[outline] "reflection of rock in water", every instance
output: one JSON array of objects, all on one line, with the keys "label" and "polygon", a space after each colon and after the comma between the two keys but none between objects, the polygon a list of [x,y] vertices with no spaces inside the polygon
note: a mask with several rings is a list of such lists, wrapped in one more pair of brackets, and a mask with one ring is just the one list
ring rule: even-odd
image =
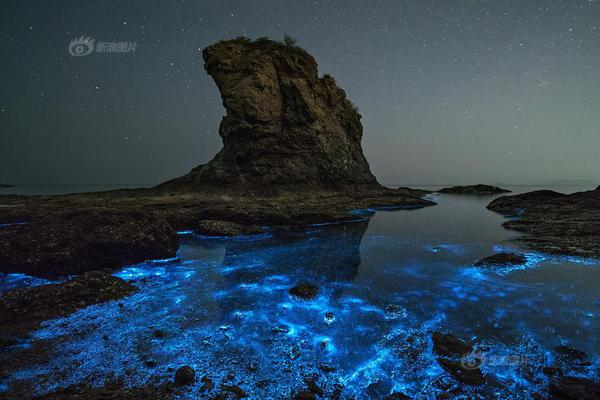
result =
[{"label": "reflection of rock in water", "polygon": [[229,271],[228,275],[229,281],[250,282],[257,282],[267,275],[274,273],[279,274],[288,274],[293,277],[317,282],[324,279],[328,281],[351,281],[355,279],[361,262],[360,251],[361,240],[368,226],[368,221],[322,227],[308,227],[305,231],[278,235],[273,239],[265,241],[231,241],[226,244],[226,252],[223,262],[223,269]]}]

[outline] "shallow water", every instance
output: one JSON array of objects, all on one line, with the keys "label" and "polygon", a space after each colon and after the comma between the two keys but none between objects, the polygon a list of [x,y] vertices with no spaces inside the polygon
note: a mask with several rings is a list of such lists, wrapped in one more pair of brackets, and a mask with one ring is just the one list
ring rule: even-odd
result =
[{"label": "shallow water", "polygon": [[[237,384],[256,399],[289,398],[290,391],[303,388],[306,375],[317,374],[318,384],[330,394],[337,385],[344,385],[343,396],[378,399],[395,390],[417,398],[432,398],[453,386],[462,386],[441,369],[431,351],[431,331],[438,330],[472,340],[479,352],[487,383],[481,387],[463,386],[464,392],[490,397],[525,399],[547,387],[548,380],[541,367],[557,362],[552,349],[562,343],[589,353],[592,366],[562,365],[567,373],[598,378],[600,339],[600,264],[595,260],[548,256],[527,251],[526,267],[490,270],[472,267],[473,262],[507,247],[521,251],[510,239],[516,235],[500,227],[505,218],[485,209],[492,197],[435,196],[438,206],[417,210],[379,211],[364,222],[340,225],[314,226],[299,232],[217,240],[183,233],[178,260],[155,261],[123,268],[115,274],[134,283],[141,291],[121,301],[89,307],[67,317],[47,322],[34,336],[40,340],[69,335],[69,340],[59,344],[53,363],[16,372],[10,379],[31,379],[40,393],[86,380],[98,385],[113,377],[123,377],[130,386],[173,379],[172,369],[188,364],[217,383]],[[288,289],[298,282],[313,282],[321,288],[317,300],[301,302],[289,296]],[[200,382],[182,397],[198,398]],[[322,363],[336,369],[326,373],[317,367]],[[166,332],[165,338],[154,337],[156,328]]]}]

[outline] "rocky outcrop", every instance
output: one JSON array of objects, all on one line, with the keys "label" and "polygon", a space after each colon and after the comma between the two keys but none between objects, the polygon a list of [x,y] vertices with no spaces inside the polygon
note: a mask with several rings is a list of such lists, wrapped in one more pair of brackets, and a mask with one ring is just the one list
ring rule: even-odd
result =
[{"label": "rocky outcrop", "polygon": [[479,185],[463,186],[456,186],[442,189],[438,190],[438,193],[449,194],[474,195],[492,195],[512,192],[509,190],[494,186],[478,184]]},{"label": "rocky outcrop", "polygon": [[96,271],[91,271],[71,280],[61,283],[44,285],[38,287],[14,289],[4,294],[0,299],[0,336],[9,337],[18,337],[23,336],[38,326],[41,321],[67,315],[90,305],[118,299],[136,292],[136,288],[123,280],[107,273]]},{"label": "rocky outcrop", "polygon": [[269,40],[252,41],[242,38],[234,40],[221,41],[203,50],[205,69],[218,85],[226,112],[218,129],[223,141],[223,148],[213,160],[192,170],[189,174],[161,185],[162,188],[190,188],[207,183],[238,184],[377,184],[362,151],[361,142],[363,132],[360,114],[331,76],[319,77],[315,59],[303,49]]},{"label": "rocky outcrop", "polygon": [[512,196],[499,197],[490,203],[487,208],[514,218],[504,223],[505,227],[525,234],[517,239],[531,248],[545,252],[551,253],[593,257],[600,257],[600,225],[596,222],[600,220],[600,188],[590,191],[574,193],[569,195],[547,190],[538,191]]},{"label": "rocky outcrop", "polygon": [[44,215],[31,215],[27,223],[0,229],[0,272],[18,272],[40,277],[49,278],[77,274],[93,270],[118,268],[124,265],[137,263],[150,259],[167,258],[175,256],[179,243],[176,233],[167,221],[151,213],[131,210],[97,209],[86,208],[79,210],[53,210]]}]

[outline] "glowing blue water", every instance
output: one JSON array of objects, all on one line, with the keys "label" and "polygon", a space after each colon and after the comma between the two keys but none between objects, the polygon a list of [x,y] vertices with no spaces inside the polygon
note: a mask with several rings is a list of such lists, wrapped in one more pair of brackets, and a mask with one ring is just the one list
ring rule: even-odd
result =
[{"label": "glowing blue water", "polygon": [[[431,330],[442,330],[473,341],[484,356],[483,370],[488,382],[480,388],[464,386],[465,393],[520,399],[542,390],[549,383],[541,368],[553,363],[553,348],[561,343],[589,352],[592,366],[563,366],[566,372],[597,379],[600,343],[600,268],[595,260],[553,257],[527,252],[528,264],[521,268],[479,269],[471,266],[475,260],[511,246],[511,233],[501,228],[502,217],[484,209],[489,200],[442,196],[438,206],[420,210],[379,211],[367,222],[327,226],[313,226],[302,232],[267,235],[258,238],[208,239],[182,232],[182,245],[177,259],[126,267],[115,274],[138,285],[140,292],[121,301],[89,307],[70,316],[48,322],[34,335],[38,339],[53,339],[68,334],[70,339],[57,345],[56,355],[51,364],[16,372],[9,380],[32,379],[40,392],[86,380],[98,385],[117,375],[133,386],[173,379],[172,368],[188,365],[219,383],[237,384],[257,400],[289,396],[290,391],[306,387],[302,380],[309,374],[318,373],[318,384],[330,393],[341,383],[345,395],[378,399],[395,390],[417,397],[431,398],[458,383],[442,370],[432,354]],[[301,302],[289,296],[288,289],[298,282],[315,282],[321,289],[315,301]],[[200,383],[182,396],[197,399]],[[331,372],[322,372],[320,364],[336,368]],[[166,333],[165,338],[153,335],[158,328]]]}]

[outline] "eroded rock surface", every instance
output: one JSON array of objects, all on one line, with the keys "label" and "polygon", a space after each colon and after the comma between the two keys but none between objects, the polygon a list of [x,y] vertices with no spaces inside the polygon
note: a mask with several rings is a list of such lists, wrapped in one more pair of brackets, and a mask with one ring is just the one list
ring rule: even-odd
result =
[{"label": "eroded rock surface", "polygon": [[223,140],[223,148],[212,161],[196,168],[187,175],[165,183],[162,187],[193,187],[203,183],[238,184],[377,184],[362,151],[361,142],[363,132],[360,114],[331,76],[319,77],[316,60],[303,49],[268,40],[250,41],[243,38],[215,43],[203,50],[205,69],[217,84],[227,113],[220,123],[219,133]]},{"label": "eroded rock surface", "polygon": [[138,263],[146,260],[173,257],[178,249],[179,242],[175,231],[166,220],[149,212],[95,208],[73,209],[67,206],[63,209],[53,209],[26,217],[27,223],[0,229],[0,272],[18,272],[40,277],[51,278],[82,273],[87,271],[120,267],[124,265]]},{"label": "eroded rock surface", "polygon": [[513,253],[507,253],[503,252],[487,257],[476,262],[474,265],[478,267],[488,267],[503,266],[520,265],[524,265],[527,261],[526,257],[522,255]]},{"label": "eroded rock surface", "polygon": [[536,250],[550,253],[592,257],[600,257],[600,187],[595,190],[580,192],[568,195],[548,190],[537,191],[513,196],[505,196],[497,198],[488,205],[488,209],[496,211],[508,216],[517,217],[504,223],[505,227],[525,234],[517,240]]}]

